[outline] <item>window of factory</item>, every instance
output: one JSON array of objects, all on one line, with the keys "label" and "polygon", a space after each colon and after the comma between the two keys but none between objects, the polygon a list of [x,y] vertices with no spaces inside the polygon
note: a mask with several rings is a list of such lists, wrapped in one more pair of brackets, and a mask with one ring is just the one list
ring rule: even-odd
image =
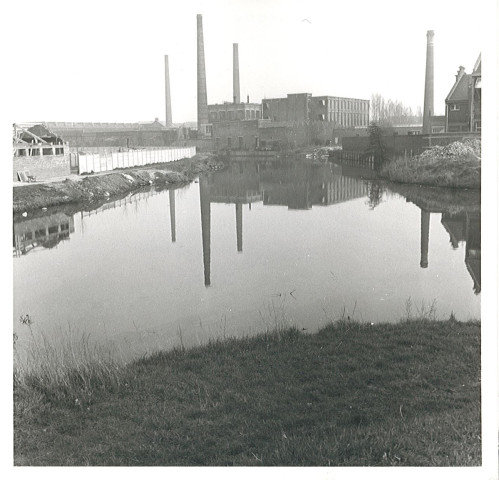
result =
[{"label": "window of factory", "polygon": [[253,110],[251,110],[251,119],[255,119],[255,111]]},{"label": "window of factory", "polygon": [[221,121],[224,121],[226,118],[226,112],[224,111],[220,111],[219,113],[219,117]]},{"label": "window of factory", "polygon": [[460,110],[460,106],[456,104],[452,104],[451,107],[451,111],[458,111]]},{"label": "window of factory", "polygon": [[239,110],[238,112],[238,116],[240,120],[244,120],[245,119],[244,114],[244,110]]},{"label": "window of factory", "polygon": [[218,149],[220,148],[220,137],[216,137],[215,140],[215,148]]},{"label": "window of factory", "polygon": [[250,113],[249,110],[246,110],[245,113],[245,118],[247,121],[250,117]]},{"label": "window of factory", "polygon": [[238,137],[239,145],[239,149],[242,150],[243,148],[243,137],[241,136]]},{"label": "window of factory", "polygon": [[257,110],[256,113],[256,118],[259,119],[261,118],[261,114],[260,110]]},{"label": "window of factory", "polygon": [[321,100],[321,105],[324,106],[326,105],[326,100],[322,99],[324,100]]},{"label": "window of factory", "polygon": [[325,115],[323,114],[319,114],[319,120],[325,120]]},{"label": "window of factory", "polygon": [[227,113],[228,117],[226,118],[230,121],[231,120],[233,120],[233,116],[234,112],[232,111],[228,111]]},{"label": "window of factory", "polygon": [[227,141],[228,149],[231,149],[232,145],[232,138],[230,137],[228,137]]}]

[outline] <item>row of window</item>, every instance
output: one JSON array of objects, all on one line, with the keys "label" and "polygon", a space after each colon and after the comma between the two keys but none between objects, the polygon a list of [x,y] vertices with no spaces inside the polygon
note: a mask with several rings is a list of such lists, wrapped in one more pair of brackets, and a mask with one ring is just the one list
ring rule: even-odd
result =
[{"label": "row of window", "polygon": [[319,101],[319,105],[324,106],[328,106],[330,110],[334,110],[339,111],[343,110],[361,112],[369,112],[369,101],[355,100],[350,100],[336,99],[332,99],[323,99]]},{"label": "row of window", "polygon": [[[311,100],[318,103],[315,104],[319,106],[326,107],[327,106],[329,110],[340,111],[357,112],[361,112],[368,113],[369,109],[369,101],[357,100],[350,100],[334,99],[329,98],[319,100],[313,99]],[[269,101],[263,102],[263,106],[267,109],[274,107],[275,108],[282,102],[286,103],[289,99],[276,99]]]},{"label": "row of window", "polygon": [[215,112],[213,111],[209,113],[211,121],[240,120],[261,119],[261,110],[246,110],[230,111],[223,111]]},{"label": "row of window", "polygon": [[367,126],[369,121],[368,114],[352,113],[329,112],[329,114],[318,114],[318,120],[329,121],[333,121],[338,123],[344,126]]}]

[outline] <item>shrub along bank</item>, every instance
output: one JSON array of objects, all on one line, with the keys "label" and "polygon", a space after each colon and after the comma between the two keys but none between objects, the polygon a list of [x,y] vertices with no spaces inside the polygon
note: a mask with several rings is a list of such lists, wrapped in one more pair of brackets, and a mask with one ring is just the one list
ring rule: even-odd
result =
[{"label": "shrub along bank", "polygon": [[31,374],[15,375],[14,398],[15,465],[32,465],[368,465],[481,465],[480,388],[480,322],[456,322],[453,318],[448,321],[411,320],[395,324],[367,324],[345,321],[333,323],[314,334],[304,334],[296,329],[278,330],[251,338],[220,340],[197,348],[159,353],[119,368],[105,363],[66,362],[66,371],[57,374],[49,368]]}]

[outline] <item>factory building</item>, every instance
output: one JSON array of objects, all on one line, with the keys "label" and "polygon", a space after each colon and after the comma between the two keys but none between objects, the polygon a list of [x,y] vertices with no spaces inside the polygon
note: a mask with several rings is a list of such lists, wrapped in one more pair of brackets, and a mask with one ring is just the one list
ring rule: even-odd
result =
[{"label": "factory building", "polygon": [[313,96],[309,93],[300,93],[298,94],[288,94],[286,98],[265,99],[262,101],[263,107],[263,118],[279,122],[300,122],[317,121],[334,122],[337,126],[344,127],[367,127],[369,123],[369,100],[330,96]]},{"label": "factory building", "polygon": [[258,103],[249,103],[249,99],[246,103],[235,103],[225,102],[222,104],[214,104],[208,105],[209,122],[212,124],[219,122],[251,120],[260,120],[262,117],[262,105]]}]

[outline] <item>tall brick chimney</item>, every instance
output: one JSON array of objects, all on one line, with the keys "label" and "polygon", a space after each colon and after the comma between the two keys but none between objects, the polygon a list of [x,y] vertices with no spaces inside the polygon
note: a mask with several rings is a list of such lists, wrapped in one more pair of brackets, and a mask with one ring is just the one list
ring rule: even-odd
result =
[{"label": "tall brick chimney", "polygon": [[430,29],[427,33],[427,44],[426,63],[425,86],[424,100],[423,117],[423,134],[427,134],[431,133],[430,117],[434,114],[434,39],[434,31]]},{"label": "tall brick chimney", "polygon": [[169,64],[168,55],[165,55],[165,97],[166,123],[166,127],[171,127],[172,125],[171,97],[170,89],[169,68]]},{"label": "tall brick chimney", "polygon": [[233,93],[234,103],[240,103],[240,92],[239,69],[238,45],[238,44],[234,42],[233,47]]},{"label": "tall brick chimney", "polygon": [[202,125],[208,124],[208,117],[207,94],[205,64],[204,45],[202,19],[202,15],[198,14],[197,17],[197,102],[198,124],[198,135],[204,136],[204,132],[202,132]]}]

